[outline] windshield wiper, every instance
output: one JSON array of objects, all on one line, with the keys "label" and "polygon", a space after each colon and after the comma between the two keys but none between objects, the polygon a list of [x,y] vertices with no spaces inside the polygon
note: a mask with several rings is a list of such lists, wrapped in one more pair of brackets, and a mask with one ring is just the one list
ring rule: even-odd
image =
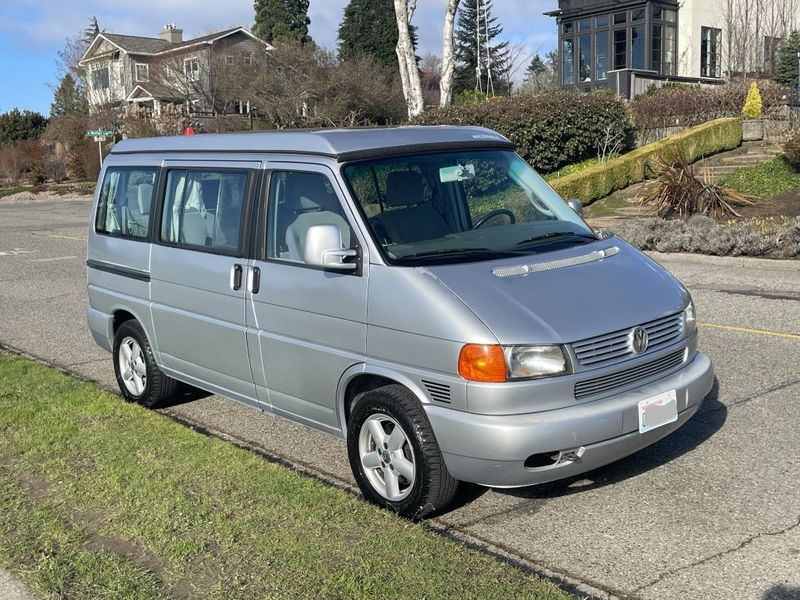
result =
[{"label": "windshield wiper", "polygon": [[512,250],[495,250],[488,248],[473,248],[450,248],[434,250],[397,257],[403,260],[407,259],[430,258],[452,256],[457,255],[470,257],[492,255],[513,255],[518,253]]},{"label": "windshield wiper", "polygon": [[562,237],[575,237],[587,240],[588,241],[595,241],[599,239],[593,234],[578,233],[565,231],[560,232],[552,232],[531,238],[519,242],[514,246],[523,246],[537,242]]}]

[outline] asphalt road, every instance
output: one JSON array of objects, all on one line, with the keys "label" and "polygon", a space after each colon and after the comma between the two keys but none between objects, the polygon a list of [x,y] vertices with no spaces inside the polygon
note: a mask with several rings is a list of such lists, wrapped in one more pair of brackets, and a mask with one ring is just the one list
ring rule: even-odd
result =
[{"label": "asphalt road", "polygon": [[[800,468],[798,424],[800,420],[800,263],[663,257],[662,262],[690,287],[698,307],[703,349],[714,359],[719,384],[699,413],[681,430],[638,454],[575,480],[509,492],[466,486],[455,509],[435,520],[435,526],[525,561],[613,595],[639,598],[800,599]],[[0,341],[115,389],[111,358],[93,344],[85,324],[85,243],[89,206],[87,201],[63,200],[21,204],[0,200]],[[167,413],[289,461],[340,485],[353,486],[342,441],[212,396],[169,407]]]}]

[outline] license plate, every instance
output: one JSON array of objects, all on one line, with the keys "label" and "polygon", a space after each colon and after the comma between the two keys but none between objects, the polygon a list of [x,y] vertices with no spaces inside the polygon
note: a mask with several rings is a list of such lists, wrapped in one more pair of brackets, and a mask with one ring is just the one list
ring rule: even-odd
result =
[{"label": "license plate", "polygon": [[677,411],[677,397],[675,389],[641,401],[638,403],[639,423],[639,432],[644,433],[673,422],[677,421],[678,416]]}]

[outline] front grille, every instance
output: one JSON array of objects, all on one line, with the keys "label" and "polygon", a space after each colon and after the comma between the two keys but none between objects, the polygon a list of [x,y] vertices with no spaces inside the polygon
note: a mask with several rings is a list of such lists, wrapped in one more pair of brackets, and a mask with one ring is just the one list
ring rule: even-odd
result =
[{"label": "front grille", "polygon": [[426,380],[421,380],[433,400],[445,403],[451,403],[450,388],[448,385]]},{"label": "front grille", "polygon": [[[633,327],[580,341],[572,344],[573,350],[581,366],[599,367],[623,360],[633,355],[628,339]],[[642,324],[648,335],[649,343],[646,353],[656,351],[669,345],[681,336],[683,329],[683,312]]]},{"label": "front grille", "polygon": [[653,377],[669,370],[681,364],[684,358],[685,349],[680,349],[656,360],[614,373],[576,383],[574,389],[575,398],[579,400],[611,391]]}]

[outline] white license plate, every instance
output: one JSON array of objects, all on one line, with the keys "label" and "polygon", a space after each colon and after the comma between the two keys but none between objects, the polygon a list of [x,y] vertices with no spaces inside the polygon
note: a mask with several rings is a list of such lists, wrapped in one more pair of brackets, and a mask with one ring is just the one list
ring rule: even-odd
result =
[{"label": "white license plate", "polygon": [[677,421],[678,416],[677,409],[677,397],[675,389],[641,401],[638,403],[639,423],[639,432],[644,433],[673,422]]}]

